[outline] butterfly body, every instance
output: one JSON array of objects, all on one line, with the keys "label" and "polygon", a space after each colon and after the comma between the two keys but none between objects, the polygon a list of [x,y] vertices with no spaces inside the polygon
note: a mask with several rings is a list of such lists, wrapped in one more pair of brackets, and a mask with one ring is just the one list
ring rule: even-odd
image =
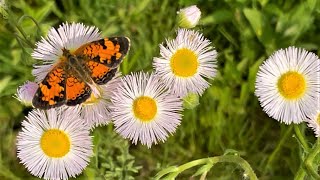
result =
[{"label": "butterfly body", "polygon": [[64,104],[71,106],[79,104],[86,101],[91,95],[92,90],[88,84],[96,84],[101,85],[105,84],[112,79],[117,71],[118,67],[129,50],[130,42],[128,38],[124,37],[113,37],[99,40],[86,44],[73,51],[65,49],[62,50],[63,52],[62,56],[49,72],[40,84],[38,89],[33,99],[33,104],[36,108],[45,109],[49,109],[54,107],[58,107]]}]

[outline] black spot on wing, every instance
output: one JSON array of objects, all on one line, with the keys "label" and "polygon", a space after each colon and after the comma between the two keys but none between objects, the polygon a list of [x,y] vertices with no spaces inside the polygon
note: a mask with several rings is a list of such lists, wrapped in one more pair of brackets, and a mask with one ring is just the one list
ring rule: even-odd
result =
[{"label": "black spot on wing", "polygon": [[[56,103],[52,105],[49,104],[49,101],[43,100],[42,98],[46,95],[44,95],[39,87],[36,92],[32,100],[32,103],[35,108],[43,109],[46,110],[52,108],[58,107],[64,105],[66,101],[65,100],[65,91],[62,91],[63,96],[54,96],[54,98],[52,100]],[[44,81],[41,83],[49,88],[51,88],[51,87],[46,80],[45,78]],[[64,80],[59,83],[60,86],[65,87],[65,80]]]},{"label": "black spot on wing", "polygon": [[130,39],[126,37],[112,37],[108,39],[113,42],[115,45],[118,44],[120,45],[120,50],[119,52],[123,55],[121,56],[125,56],[128,52],[130,47]]},{"label": "black spot on wing", "polygon": [[[78,92],[77,96],[74,96],[74,99],[67,99],[71,97],[67,97],[66,105],[70,106],[74,106],[78,104],[80,104],[86,101],[91,95],[92,90],[91,90],[90,86],[86,83],[84,83],[84,89]],[[80,81],[82,83],[84,82],[74,74],[68,74],[66,79],[69,80],[69,83],[66,83],[66,93],[68,93],[68,91],[72,91],[73,90],[72,87]],[[73,82],[75,83],[70,83],[70,79],[68,78],[74,79]],[[68,88],[69,87],[71,88]]]},{"label": "black spot on wing", "polygon": [[112,79],[115,75],[117,71],[117,68],[113,69],[112,69],[103,76],[102,77],[94,78],[93,79],[93,80],[96,84],[101,85],[105,84]]}]

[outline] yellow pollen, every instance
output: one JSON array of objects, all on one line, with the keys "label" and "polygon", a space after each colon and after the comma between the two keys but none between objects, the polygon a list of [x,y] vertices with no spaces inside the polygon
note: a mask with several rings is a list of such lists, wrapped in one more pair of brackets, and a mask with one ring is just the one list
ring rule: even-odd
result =
[{"label": "yellow pollen", "polygon": [[83,105],[92,105],[97,103],[97,101],[98,103],[100,98],[95,96],[94,93],[91,93],[90,97],[84,102],[83,101]]},{"label": "yellow pollen", "polygon": [[182,49],[177,50],[175,54],[171,57],[170,64],[173,74],[177,75],[175,76],[185,77],[189,77],[194,75],[197,71],[199,63],[198,62],[198,58],[196,54],[192,51],[186,48],[182,48]]},{"label": "yellow pollen", "polygon": [[153,119],[157,112],[157,105],[154,99],[146,96],[142,96],[134,100],[133,105],[133,111],[135,116],[140,120],[145,122],[149,121]]},{"label": "yellow pollen", "polygon": [[48,156],[54,158],[59,158],[65,156],[70,150],[70,140],[68,136],[65,132],[62,131],[57,129],[51,129],[44,132],[40,140],[40,146],[44,153]]},{"label": "yellow pollen", "polygon": [[283,97],[290,100],[299,98],[300,97],[305,93],[306,87],[305,77],[297,72],[290,71],[280,76],[277,85],[280,93]]}]

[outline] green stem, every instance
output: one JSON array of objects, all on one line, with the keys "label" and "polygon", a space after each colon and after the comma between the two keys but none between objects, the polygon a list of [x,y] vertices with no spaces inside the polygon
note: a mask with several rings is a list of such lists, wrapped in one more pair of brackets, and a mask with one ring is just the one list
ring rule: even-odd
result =
[{"label": "green stem", "polygon": [[17,41],[21,48],[24,53],[28,53],[27,52],[24,47],[23,44],[24,43],[28,43],[16,33],[14,34]]},{"label": "green stem", "polygon": [[207,172],[204,172],[201,176],[199,180],[206,180]]},{"label": "green stem", "polygon": [[24,15],[20,17],[18,21],[19,26],[23,20],[27,18],[28,18],[34,22],[40,32],[41,30],[40,25],[38,23],[34,18],[28,15]]},{"label": "green stem", "polygon": [[298,171],[295,175],[294,180],[304,180],[306,173],[304,168],[302,164],[301,164]]},{"label": "green stem", "polygon": [[6,180],[6,178],[11,179],[20,180],[20,178],[16,176],[16,174],[8,169],[6,169],[8,168],[0,164],[0,177],[4,177]]},{"label": "green stem", "polygon": [[14,17],[14,16],[10,9],[8,9],[8,22],[12,27],[17,29],[23,37],[24,38],[24,42],[28,45],[31,47],[29,48],[34,48],[35,46],[29,39],[27,36],[27,35],[22,28],[18,23]]},{"label": "green stem", "polygon": [[304,163],[305,163],[306,168],[311,175],[312,176],[316,179],[320,179],[320,177],[316,170],[314,169],[313,165],[313,161],[315,157],[319,154],[320,150],[320,140],[318,137],[317,141],[314,146],[310,153],[308,154],[306,158]]},{"label": "green stem", "polygon": [[174,166],[170,166],[170,167],[164,169],[157,173],[155,178],[156,180],[159,179],[167,174],[171,174],[170,173],[178,171],[178,167]]},{"label": "green stem", "polygon": [[15,23],[16,27],[22,35],[24,37],[25,41],[29,46],[30,48],[34,48],[36,46],[32,43],[31,42],[24,31],[19,25]]},{"label": "green stem", "polygon": [[305,140],[304,136],[303,136],[299,127],[297,124],[295,124],[293,125],[296,136],[298,140],[304,149],[304,151],[309,152],[310,148]]},{"label": "green stem", "polygon": [[170,167],[163,170],[158,173],[155,178],[157,180],[166,175],[169,175],[165,178],[172,179],[173,179],[177,176],[182,172],[195,166],[197,166],[203,164],[215,164],[221,162],[235,163],[242,167],[243,168],[245,172],[251,180],[256,180],[258,179],[256,175],[251,167],[249,163],[242,158],[238,156],[234,155],[222,155],[224,156],[219,156],[215,157],[205,158],[192,161],[177,167]]},{"label": "green stem", "polygon": [[291,136],[292,127],[294,126],[289,126],[289,127],[286,131],[284,135],[281,139],[277,146],[270,156],[269,157],[267,163],[265,167],[265,173],[268,167],[269,168],[270,167],[272,162],[273,162],[273,160],[280,150],[281,146],[286,142],[286,140],[289,136],[290,134]]}]

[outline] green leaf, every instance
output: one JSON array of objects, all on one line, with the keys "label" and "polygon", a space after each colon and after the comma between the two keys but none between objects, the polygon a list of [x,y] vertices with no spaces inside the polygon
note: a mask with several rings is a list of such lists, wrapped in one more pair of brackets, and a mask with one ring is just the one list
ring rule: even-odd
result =
[{"label": "green leaf", "polygon": [[150,0],[141,0],[139,4],[135,9],[134,7],[134,12],[132,13],[136,14],[134,15],[142,13],[147,7],[150,3],[152,1]]},{"label": "green leaf", "polygon": [[88,167],[86,168],[85,169],[84,173],[86,177],[88,180],[92,180],[96,179],[95,176],[95,169]]},{"label": "green leaf", "polygon": [[261,37],[262,36],[263,26],[263,16],[261,12],[255,9],[244,8],[246,9],[243,10],[244,14],[250,23],[250,24],[257,36],[257,37]]},{"label": "green leaf", "polygon": [[250,92],[254,92],[255,90],[255,82],[257,73],[259,69],[259,67],[265,59],[265,57],[263,56],[259,58],[249,69],[249,74],[248,78],[249,86],[250,89],[249,90]]},{"label": "green leaf", "polygon": [[229,10],[225,9],[219,9],[213,13],[203,18],[200,22],[200,24],[204,25],[221,24],[223,23],[232,21],[233,17],[233,13]]},{"label": "green leaf", "polygon": [[272,32],[270,24],[267,18],[265,17],[264,17],[263,13],[256,9],[252,9],[246,8],[243,11],[245,16],[249,22],[252,28],[260,42],[266,47],[267,51],[272,51],[274,48],[274,43],[273,39],[274,39],[273,35],[274,33]]},{"label": "green leaf", "polygon": [[6,89],[12,78],[12,76],[8,76],[10,75],[3,77],[0,81],[0,93],[1,95],[2,91]]},{"label": "green leaf", "polygon": [[244,105],[245,105],[248,99],[250,94],[249,91],[249,86],[247,82],[244,82],[241,86],[240,98],[240,102]]},{"label": "green leaf", "polygon": [[299,37],[300,37],[306,32],[310,29],[313,24],[315,18],[313,10],[314,11],[315,11],[316,3],[314,0],[307,0],[309,1],[304,1],[302,2],[297,6],[282,14],[281,15],[278,19],[276,26],[276,32],[280,33],[282,37],[287,39],[289,45],[295,43]]}]

